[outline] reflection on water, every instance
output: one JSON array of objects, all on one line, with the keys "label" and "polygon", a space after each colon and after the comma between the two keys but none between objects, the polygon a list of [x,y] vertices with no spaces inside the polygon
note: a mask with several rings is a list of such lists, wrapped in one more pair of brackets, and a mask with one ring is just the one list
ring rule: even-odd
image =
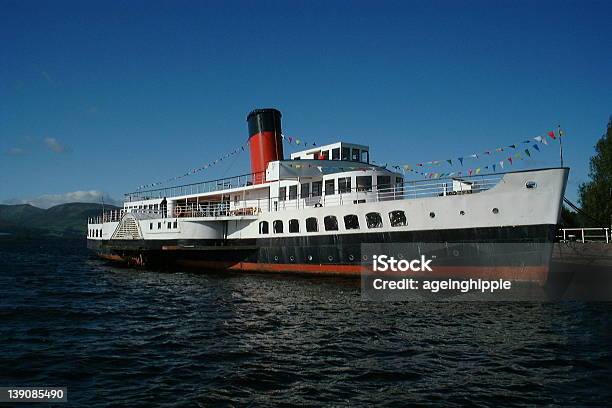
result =
[{"label": "reflection on water", "polygon": [[419,302],[389,303],[361,302],[359,280],[213,273],[160,272],[115,268],[89,256],[82,241],[13,241],[7,238],[0,240],[0,337],[2,341],[0,384],[68,386],[68,399],[73,405],[116,405],[147,406],[161,401],[171,406],[230,404],[362,405],[366,404],[397,405],[426,404],[438,405],[491,404],[607,405],[612,361],[611,307],[609,303],[535,303]]}]

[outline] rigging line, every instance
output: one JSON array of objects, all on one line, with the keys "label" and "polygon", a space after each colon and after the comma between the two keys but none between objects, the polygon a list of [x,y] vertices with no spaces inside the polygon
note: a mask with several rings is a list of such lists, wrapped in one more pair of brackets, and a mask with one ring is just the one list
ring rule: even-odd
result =
[{"label": "rigging line", "polygon": [[232,169],[236,162],[242,151],[241,149],[237,154],[235,154],[233,159],[230,163],[229,165],[222,174],[221,178],[222,177],[223,179],[231,169]]},{"label": "rigging line", "polygon": [[593,221],[602,224],[606,224],[601,222],[602,221],[598,219],[585,212],[585,211],[578,207],[574,204],[568,199],[564,196],[563,200],[564,202],[578,213],[585,216],[586,217]]},{"label": "rigging line", "polygon": [[155,182],[150,184],[144,185],[139,186],[136,190],[141,190],[147,188],[154,187],[158,185],[162,185],[172,183],[183,178],[191,176],[200,172],[208,169],[216,165],[222,161],[224,157],[238,156],[241,152],[245,150],[249,143],[249,138],[247,141],[233,151],[222,156],[214,162],[210,162],[204,166],[199,168],[193,169],[186,173],[182,175],[173,177],[162,181]]}]

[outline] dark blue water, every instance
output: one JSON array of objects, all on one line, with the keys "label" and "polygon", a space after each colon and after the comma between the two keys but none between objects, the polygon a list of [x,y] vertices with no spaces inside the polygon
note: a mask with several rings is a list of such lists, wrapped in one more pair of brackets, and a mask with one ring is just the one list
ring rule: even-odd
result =
[{"label": "dark blue water", "polygon": [[250,406],[291,405],[323,406],[500,405],[610,406],[612,395],[612,305],[608,303],[378,303],[361,302],[358,282],[339,279],[227,274],[170,273],[116,268],[90,257],[82,241],[16,241],[0,238],[0,386],[68,386],[69,406]]}]

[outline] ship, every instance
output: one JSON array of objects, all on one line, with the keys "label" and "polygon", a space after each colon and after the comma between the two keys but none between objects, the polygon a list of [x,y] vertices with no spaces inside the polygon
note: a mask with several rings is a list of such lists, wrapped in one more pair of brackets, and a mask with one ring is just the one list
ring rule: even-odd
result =
[{"label": "ship", "polygon": [[358,276],[368,269],[374,252],[406,258],[427,254],[435,258],[435,276],[459,278],[494,278],[543,283],[549,278],[551,257],[569,171],[566,167],[501,172],[455,177],[408,179],[404,171],[377,164],[370,158],[370,146],[342,141],[310,148],[284,156],[281,112],[272,108],[254,110],[247,115],[250,173],[214,180],[169,187],[137,190],[126,194],[123,208],[105,212],[88,220],[87,246],[101,258],[136,266],[154,266],[186,268],[203,271],[212,270]]}]

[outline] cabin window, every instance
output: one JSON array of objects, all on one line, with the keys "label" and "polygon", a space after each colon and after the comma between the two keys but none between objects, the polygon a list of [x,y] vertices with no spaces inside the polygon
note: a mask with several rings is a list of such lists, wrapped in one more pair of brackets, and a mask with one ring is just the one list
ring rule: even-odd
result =
[{"label": "cabin window", "polygon": [[332,160],[339,160],[340,158],[340,148],[336,148],[332,149]]},{"label": "cabin window", "polygon": [[360,149],[352,149],[352,153],[351,160],[357,162],[360,160]]},{"label": "cabin window", "polygon": [[356,183],[357,191],[372,191],[372,176],[357,176],[356,179]]},{"label": "cabin window", "polygon": [[154,205],[154,210],[157,211],[159,210],[159,205],[157,204]]},{"label": "cabin window", "polygon": [[390,176],[377,176],[377,188],[378,190],[385,189],[389,188],[391,185],[391,180]]},{"label": "cabin window", "polygon": [[334,216],[325,216],[324,218],[324,222],[325,230],[328,231],[337,231],[338,229],[338,222],[336,217]]},{"label": "cabin window", "polygon": [[342,160],[346,161],[350,160],[350,148],[346,147],[342,147],[341,151],[342,151],[341,161]]},{"label": "cabin window", "polygon": [[401,177],[396,177],[396,186],[400,186],[403,185],[403,178]]},{"label": "cabin window", "polygon": [[282,233],[283,233],[283,224],[282,220],[277,220],[273,222],[273,230],[275,234]]},{"label": "cabin window", "polygon": [[259,224],[259,234],[268,234],[269,232],[269,223],[266,221],[261,221]]},{"label": "cabin window", "polygon": [[389,213],[390,222],[392,227],[405,226],[407,225],[406,215],[405,215],[404,211],[398,210]]},{"label": "cabin window", "polygon": [[325,181],[325,195],[334,195],[335,193],[335,179],[330,179]]},{"label": "cabin window", "polygon": [[369,152],[367,150],[363,150],[361,153],[361,161],[365,163],[369,163]]},{"label": "cabin window", "polygon": [[150,223],[150,230],[154,229],[153,228],[153,223]]},{"label": "cabin window", "polygon": [[306,219],[306,231],[309,232],[316,232],[318,231],[318,227],[317,220],[315,217],[311,217]]},{"label": "cabin window", "polygon": [[313,197],[317,197],[322,195],[322,181],[317,181],[312,183],[312,195]]},{"label": "cabin window", "polygon": [[349,215],[344,216],[344,220],[345,228],[346,230],[355,229],[359,229],[359,223],[357,215],[351,214]]},{"label": "cabin window", "polygon": [[339,193],[350,193],[351,189],[351,178],[349,177],[345,177],[343,178],[339,178],[338,181],[338,187]]},{"label": "cabin window", "polygon": [[178,222],[176,219],[173,223],[173,228],[176,229],[178,228]]},{"label": "cabin window", "polygon": [[158,222],[158,229],[161,229],[161,222]]},{"label": "cabin window", "polygon": [[299,221],[296,219],[291,219],[289,222],[289,232],[292,233],[299,233]]},{"label": "cabin window", "polygon": [[310,194],[310,184],[308,183],[302,183],[301,186],[300,193],[300,197],[303,198],[308,198]]},{"label": "cabin window", "polygon": [[381,228],[383,227],[383,223],[382,218],[380,214],[376,212],[366,213],[366,222],[367,226],[369,229],[374,228]]},{"label": "cabin window", "polygon": [[297,185],[293,185],[289,187],[289,199],[292,200],[297,199]]},{"label": "cabin window", "polygon": [[278,201],[285,201],[286,199],[286,187],[280,187],[279,190],[279,194]]},{"label": "cabin window", "polygon": [[167,228],[170,229],[171,227],[171,222],[167,222]]}]

